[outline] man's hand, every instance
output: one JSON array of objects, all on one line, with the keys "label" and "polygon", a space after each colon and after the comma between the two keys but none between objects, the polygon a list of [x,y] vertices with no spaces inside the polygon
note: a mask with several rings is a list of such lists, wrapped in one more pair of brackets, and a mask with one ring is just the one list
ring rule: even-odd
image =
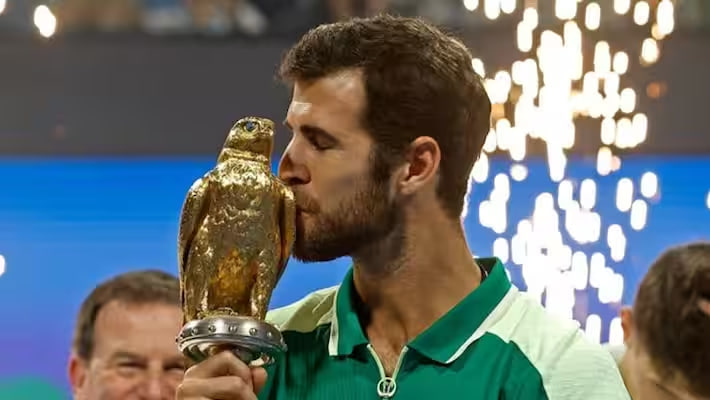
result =
[{"label": "man's hand", "polygon": [[241,361],[232,353],[228,351],[223,351],[190,368],[184,374],[184,379],[177,389],[177,400],[256,400],[259,392],[265,384],[267,377],[266,371],[262,368],[251,368]]}]

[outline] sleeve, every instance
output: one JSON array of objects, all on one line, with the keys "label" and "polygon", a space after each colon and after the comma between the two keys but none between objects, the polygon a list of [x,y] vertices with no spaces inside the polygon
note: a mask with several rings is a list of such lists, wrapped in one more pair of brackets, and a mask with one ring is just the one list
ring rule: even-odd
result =
[{"label": "sleeve", "polygon": [[[629,394],[624,384],[618,368],[611,355],[600,346],[588,341],[581,334],[576,336],[572,343],[546,371],[542,373],[544,389],[549,400],[630,400]],[[519,397],[524,400],[529,397]]]},{"label": "sleeve", "polygon": [[528,373],[521,379],[519,379],[515,386],[510,389],[506,388],[504,393],[501,399],[508,400],[548,400],[548,397],[543,385],[540,375],[536,373]]}]

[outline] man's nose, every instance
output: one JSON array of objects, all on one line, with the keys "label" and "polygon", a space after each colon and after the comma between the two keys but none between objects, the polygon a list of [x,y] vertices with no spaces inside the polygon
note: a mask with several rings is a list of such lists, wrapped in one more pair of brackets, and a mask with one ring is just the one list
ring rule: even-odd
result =
[{"label": "man's nose", "polygon": [[298,150],[292,141],[286,149],[279,164],[278,173],[279,178],[285,183],[290,186],[305,184],[309,182],[311,177],[307,167],[298,155]]},{"label": "man's nose", "polygon": [[156,370],[151,373],[147,374],[141,386],[140,397],[141,400],[173,400],[175,395],[175,391],[171,390],[170,379],[164,371],[157,372]]}]

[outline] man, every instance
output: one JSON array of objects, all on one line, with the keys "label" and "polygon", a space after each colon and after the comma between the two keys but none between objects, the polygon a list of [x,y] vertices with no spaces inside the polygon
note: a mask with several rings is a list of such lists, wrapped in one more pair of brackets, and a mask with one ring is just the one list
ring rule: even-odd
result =
[{"label": "man", "polygon": [[689,400],[710,399],[710,381],[708,375],[710,368],[710,242],[684,245],[672,248],[663,253],[652,265],[640,285],[633,308],[622,310],[621,316],[626,348],[617,349],[619,367],[633,399],[642,400],[661,400],[670,399]]},{"label": "man", "polygon": [[472,57],[463,44],[420,20],[383,16],[321,26],[306,34],[286,55],[280,74],[294,87],[285,125],[294,133],[278,169],[281,178],[295,191],[298,209],[294,256],[304,261],[323,261],[350,255],[355,263],[339,287],[319,291],[292,305],[272,312],[268,318],[281,327],[290,350],[267,370],[248,367],[225,351],[189,369],[178,391],[178,399],[272,399],[504,399],[625,399],[629,398],[613,360],[602,348],[586,341],[575,323],[550,318],[538,303],[521,295],[508,281],[503,265],[496,259],[472,259],[460,220],[470,172],[489,130],[491,106],[479,76],[471,68]]},{"label": "man", "polygon": [[71,386],[75,400],[174,400],[176,388],[183,378],[185,363],[175,344],[175,336],[182,324],[179,283],[175,277],[163,272],[149,270],[126,273],[115,277],[97,286],[81,305],[75,331],[73,347],[68,369]]}]

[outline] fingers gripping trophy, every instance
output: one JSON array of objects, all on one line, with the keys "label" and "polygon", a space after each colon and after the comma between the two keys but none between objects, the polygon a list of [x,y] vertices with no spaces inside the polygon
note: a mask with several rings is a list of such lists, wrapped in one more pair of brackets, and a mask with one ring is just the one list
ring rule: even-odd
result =
[{"label": "fingers gripping trophy", "polygon": [[192,185],[184,202],[180,221],[178,246],[179,268],[184,325],[177,338],[178,347],[190,360],[197,363],[222,350],[230,350],[247,365],[261,365],[270,363],[287,349],[279,328],[264,321],[273,290],[284,271],[295,237],[295,205],[293,193],[271,173],[271,154],[273,150],[274,123],[266,118],[248,117],[236,122],[229,133],[215,167]]}]

